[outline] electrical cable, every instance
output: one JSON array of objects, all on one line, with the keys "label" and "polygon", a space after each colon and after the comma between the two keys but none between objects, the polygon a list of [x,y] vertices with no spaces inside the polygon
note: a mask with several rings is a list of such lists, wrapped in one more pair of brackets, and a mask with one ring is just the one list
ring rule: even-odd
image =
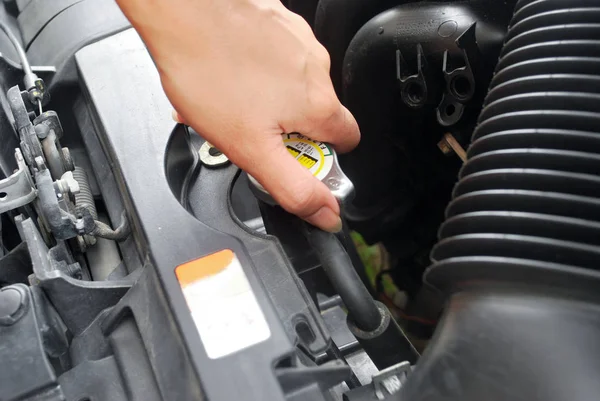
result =
[{"label": "electrical cable", "polygon": [[4,22],[0,20],[0,29],[5,33],[15,49],[20,60],[21,65],[23,69],[25,75],[34,75],[30,64],[24,49],[20,42],[8,25]]},{"label": "electrical cable", "polygon": [[43,113],[42,102],[45,97],[45,86],[43,82],[33,71],[28,59],[25,51],[19,40],[9,27],[5,22],[0,21],[0,29],[5,33],[15,49],[19,58],[24,74],[23,82],[25,87],[29,94],[29,98],[31,102],[39,108],[40,115]]}]

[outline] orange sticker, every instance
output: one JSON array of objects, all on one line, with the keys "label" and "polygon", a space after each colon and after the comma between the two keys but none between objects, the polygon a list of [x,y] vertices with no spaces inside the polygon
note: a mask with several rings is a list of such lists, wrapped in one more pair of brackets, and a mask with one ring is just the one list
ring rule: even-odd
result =
[{"label": "orange sticker", "polygon": [[175,271],[176,275],[181,286],[185,287],[199,280],[219,273],[228,267],[234,259],[234,253],[230,250],[226,249],[198,259],[188,262],[177,267]]},{"label": "orange sticker", "polygon": [[270,329],[240,262],[232,250],[226,249],[186,263],[176,267],[175,273],[180,285],[208,357],[212,359],[221,358],[264,341],[270,337]]}]

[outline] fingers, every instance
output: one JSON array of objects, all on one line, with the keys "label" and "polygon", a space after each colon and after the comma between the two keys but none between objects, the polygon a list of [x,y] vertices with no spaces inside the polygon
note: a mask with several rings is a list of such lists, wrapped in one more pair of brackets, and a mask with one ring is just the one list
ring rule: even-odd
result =
[{"label": "fingers", "polygon": [[338,152],[343,153],[349,152],[357,146],[360,140],[360,131],[357,122],[354,117],[347,108],[340,104],[339,105],[338,111],[317,128],[313,132],[313,139],[319,140],[323,142],[331,143]]},{"label": "fingers", "polygon": [[349,152],[357,146],[360,140],[360,131],[356,120],[349,110],[340,103],[335,94],[332,87],[330,85],[324,90],[328,93],[325,95],[319,94],[313,95],[313,99],[309,101],[306,112],[301,116],[285,126],[287,132],[297,132],[309,137],[312,139],[331,144],[340,153]]},{"label": "fingers", "polygon": [[231,160],[254,177],[284,209],[291,213],[295,214],[312,224],[328,232],[339,232],[342,227],[339,204],[327,187],[302,166],[289,154],[280,138],[275,138],[267,147],[262,144],[253,144],[253,150],[248,154],[257,154],[252,160],[260,160],[260,163],[253,163],[249,160]]}]

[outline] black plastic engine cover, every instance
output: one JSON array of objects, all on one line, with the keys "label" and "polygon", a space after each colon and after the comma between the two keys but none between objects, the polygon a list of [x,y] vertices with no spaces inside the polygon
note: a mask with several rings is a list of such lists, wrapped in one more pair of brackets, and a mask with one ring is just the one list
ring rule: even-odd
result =
[{"label": "black plastic engine cover", "polygon": [[[460,165],[460,158],[443,155],[437,144],[448,131],[466,148],[496,62],[512,10],[510,2],[475,0],[467,2],[405,2],[375,16],[357,32],[346,51],[342,71],[342,101],[356,117],[362,132],[361,144],[353,151],[340,157],[341,164],[356,186],[357,195],[348,213],[348,218],[355,228],[372,243],[398,235],[423,246],[435,240],[435,231],[443,216],[443,211]],[[321,27],[321,31],[334,30],[334,26]],[[453,80],[454,74],[460,74],[463,79]]]},{"label": "black plastic engine cover", "polygon": [[[275,239],[257,236],[245,231],[235,221],[226,198],[238,170],[233,165],[221,172],[208,170],[200,175],[208,185],[209,195],[216,195],[214,200],[196,205],[193,216],[180,198],[186,180],[194,171],[194,152],[185,139],[187,132],[171,120],[169,103],[161,87],[158,74],[145,47],[134,30],[128,30],[82,49],[75,57],[97,136],[111,164],[133,222],[141,253],[147,255],[149,263],[140,279],[117,305],[102,325],[105,334],[113,333],[124,323],[135,329],[154,375],[162,400],[193,399],[227,400],[286,399],[285,392],[306,392],[307,399],[321,399],[323,395],[316,384],[322,384],[327,388],[345,379],[349,372],[346,365],[335,363],[312,368],[290,366],[275,370],[277,362],[292,356],[297,338],[295,324],[299,319],[313,329],[314,339],[305,347],[316,354],[325,350],[330,341],[323,328],[319,314]],[[217,297],[197,305],[184,297],[182,276],[175,275],[178,267],[224,250],[233,250],[250,285],[249,291],[256,300],[261,313],[246,312],[237,319],[229,315],[228,322],[248,320],[224,332],[231,336],[231,352],[211,348],[205,337],[207,328],[198,326],[207,323],[207,308],[212,308],[220,313],[244,311],[244,304],[229,310],[223,305],[233,301]],[[268,335],[252,341],[253,330],[268,328]],[[200,324],[191,317],[203,308],[204,317]],[[219,329],[219,319],[215,316],[216,321],[210,324],[212,330]]]},{"label": "black plastic engine cover", "polygon": [[[179,356],[187,353],[188,358],[173,360],[180,365],[179,373],[157,378],[165,399],[182,399],[181,390],[186,389],[190,399],[199,396],[199,389],[211,399],[268,399],[278,392],[283,399],[283,394],[272,371],[273,364],[291,352],[291,344],[285,335],[282,326],[259,280],[242,244],[233,237],[217,232],[192,217],[171,193],[166,177],[164,159],[167,144],[175,125],[170,116],[170,105],[162,90],[157,72],[142,42],[134,31],[126,31],[83,49],[76,56],[79,72],[89,98],[98,133],[108,155],[112,156],[118,179],[122,180],[122,187],[131,205],[140,242],[144,244],[160,283],[157,296],[151,303],[158,302],[170,316],[169,335],[179,340]],[[175,272],[176,266],[225,249],[231,249],[240,260],[270,330],[269,339],[242,352],[217,359],[209,358],[196,329]],[[150,364],[160,371],[165,371],[166,356],[159,338],[151,338],[156,330],[140,332],[149,352]],[[135,317],[139,312],[148,319],[148,313],[158,311],[156,307],[142,303],[131,305]],[[223,371],[228,371],[228,383],[223,383]],[[189,358],[189,365],[183,362]]]}]

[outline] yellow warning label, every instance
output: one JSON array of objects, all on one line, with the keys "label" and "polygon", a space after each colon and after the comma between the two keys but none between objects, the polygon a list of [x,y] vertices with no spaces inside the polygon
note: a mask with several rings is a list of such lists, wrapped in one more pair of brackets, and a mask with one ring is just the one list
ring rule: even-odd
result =
[{"label": "yellow warning label", "polygon": [[290,153],[298,162],[312,173],[316,178],[323,174],[323,169],[328,170],[324,172],[326,175],[331,168],[333,161],[331,150],[327,145],[307,138],[299,134],[287,134],[287,138],[283,140],[286,147]]},{"label": "yellow warning label", "polygon": [[296,158],[299,156],[300,152],[300,151],[290,146],[286,146],[288,150],[293,157]]},{"label": "yellow warning label", "polygon": [[314,158],[307,155],[308,154],[303,154],[297,159],[300,163],[302,165],[308,169],[310,169],[317,163],[317,159]]}]

